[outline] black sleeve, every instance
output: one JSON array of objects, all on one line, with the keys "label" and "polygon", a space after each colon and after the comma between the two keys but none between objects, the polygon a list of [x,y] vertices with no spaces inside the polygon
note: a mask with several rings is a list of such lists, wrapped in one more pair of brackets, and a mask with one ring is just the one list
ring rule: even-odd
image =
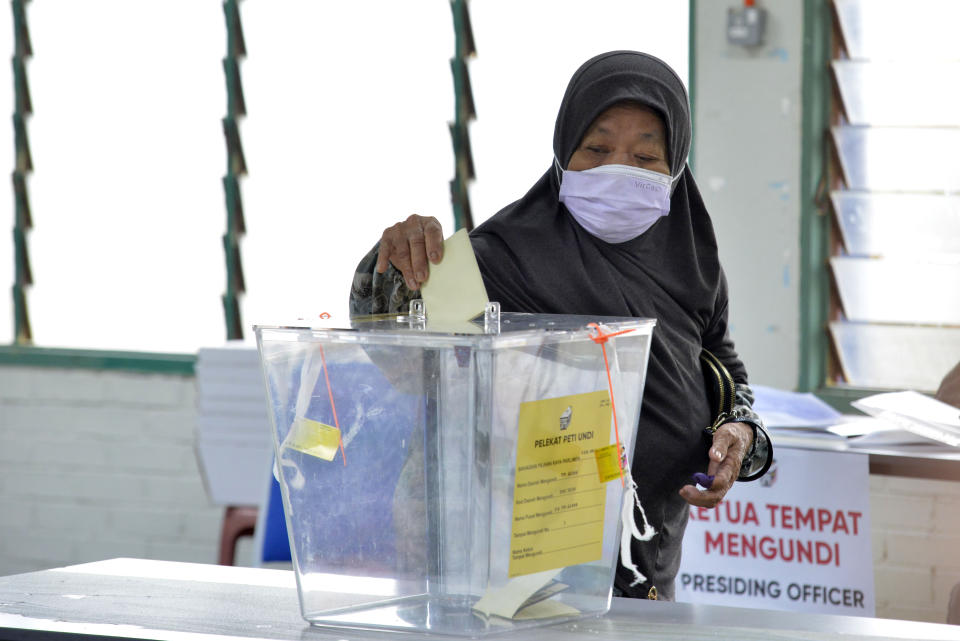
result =
[{"label": "black sleeve", "polygon": [[735,349],[734,344],[729,335],[728,320],[728,294],[726,278],[721,269],[720,284],[714,304],[713,314],[708,323],[702,337],[702,346],[716,356],[724,364],[737,384],[747,384],[747,372]]},{"label": "black sleeve", "polygon": [[721,280],[714,309],[714,314],[702,339],[702,345],[716,356],[725,366],[735,381],[735,400],[731,420],[743,419],[754,428],[754,439],[750,450],[742,462],[739,480],[753,480],[762,476],[769,467],[773,452],[772,443],[761,418],[753,409],[754,395],[748,384],[746,368],[737,353],[733,342],[729,335],[728,318],[728,293],[725,275],[721,272]]}]

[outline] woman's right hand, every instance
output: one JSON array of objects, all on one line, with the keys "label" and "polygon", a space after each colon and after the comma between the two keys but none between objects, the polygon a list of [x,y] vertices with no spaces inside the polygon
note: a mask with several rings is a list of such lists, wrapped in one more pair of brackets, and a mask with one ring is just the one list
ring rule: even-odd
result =
[{"label": "woman's right hand", "polygon": [[406,219],[384,230],[379,245],[379,253],[376,269],[377,273],[385,273],[390,263],[401,272],[409,289],[416,290],[429,278],[429,263],[438,264],[443,258],[443,234],[441,225],[435,217],[426,217],[413,214]]}]

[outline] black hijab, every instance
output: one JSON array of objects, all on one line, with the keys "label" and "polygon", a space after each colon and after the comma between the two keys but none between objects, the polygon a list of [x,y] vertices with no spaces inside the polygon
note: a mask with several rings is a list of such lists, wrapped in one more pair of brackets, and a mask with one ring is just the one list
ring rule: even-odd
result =
[{"label": "black hijab", "polygon": [[[503,311],[656,318],[632,471],[650,520],[660,534],[647,544],[634,543],[634,559],[650,580],[643,587],[627,591],[636,594],[654,584],[670,598],[680,556],[680,543],[687,516],[687,505],[677,493],[695,471],[706,469],[708,440],[703,433],[711,418],[698,357],[704,345],[724,361],[738,382],[746,382],[746,374],[727,335],[726,284],[719,262],[713,226],[686,161],[691,137],[689,105],[683,84],[671,68],[655,57],[632,51],[614,51],[591,58],[575,72],[566,90],[556,122],[553,147],[554,155],[564,168],[594,119],[615,103],[634,101],[654,110],[664,122],[671,173],[679,178],[674,182],[669,215],[659,219],[645,234],[624,243],[609,244],[584,231],[559,201],[559,172],[552,165],[522,199],[510,204],[470,234],[490,300],[500,301]],[[630,577],[619,567],[617,584],[624,588]]]}]

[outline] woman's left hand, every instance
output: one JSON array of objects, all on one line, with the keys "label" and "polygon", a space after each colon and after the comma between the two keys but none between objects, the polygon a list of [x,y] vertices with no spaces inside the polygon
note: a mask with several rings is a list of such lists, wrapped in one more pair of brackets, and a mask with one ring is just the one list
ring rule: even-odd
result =
[{"label": "woman's left hand", "polygon": [[714,434],[712,444],[708,454],[709,460],[707,474],[715,477],[710,488],[702,491],[693,485],[683,486],[678,493],[690,504],[701,507],[712,508],[719,504],[738,477],[742,461],[750,446],[753,438],[753,431],[749,424],[735,422],[721,425]]}]

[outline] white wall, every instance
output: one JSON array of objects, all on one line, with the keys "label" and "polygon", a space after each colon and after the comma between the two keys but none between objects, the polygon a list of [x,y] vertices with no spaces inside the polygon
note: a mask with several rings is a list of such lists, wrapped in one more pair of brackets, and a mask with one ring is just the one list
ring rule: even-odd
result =
[{"label": "white wall", "polygon": [[222,510],[211,506],[201,480],[193,450],[195,419],[195,386],[193,377],[0,366],[0,575],[122,556],[216,563]]},{"label": "white wall", "polygon": [[765,45],[751,51],[727,43],[725,33],[727,3],[702,0],[696,3],[695,89],[693,155],[695,175],[717,233],[721,258],[729,281],[731,332],[753,382],[789,389],[796,387],[799,363],[799,273],[802,39],[803,3],[792,0],[766,0],[767,22]]},{"label": "white wall", "polygon": [[950,591],[960,580],[960,484],[952,482],[872,476],[870,481],[872,535],[876,593],[876,613],[878,617],[945,623]]}]

